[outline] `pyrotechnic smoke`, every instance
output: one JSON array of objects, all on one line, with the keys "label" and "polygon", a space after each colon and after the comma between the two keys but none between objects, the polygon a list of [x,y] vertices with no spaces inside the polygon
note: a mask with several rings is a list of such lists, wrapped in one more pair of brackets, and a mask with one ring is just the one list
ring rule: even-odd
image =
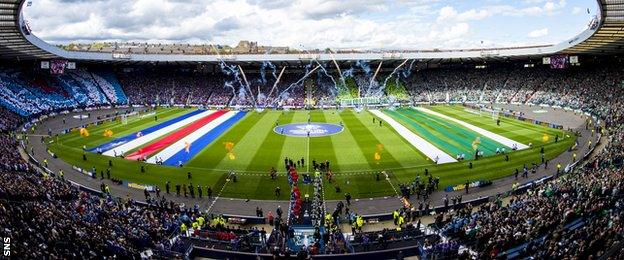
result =
[{"label": "pyrotechnic smoke", "polygon": [[271,69],[271,72],[275,80],[276,78],[277,80],[277,70],[276,66],[269,61],[263,61],[262,65],[260,69],[260,73],[261,77],[260,82],[262,85],[266,85],[267,82],[266,77],[266,69],[269,68]]},{"label": "pyrotechnic smoke", "polygon": [[232,90],[234,98],[231,100],[229,105],[233,105],[232,104],[237,95],[236,92],[236,87],[233,83],[238,83],[239,89],[239,98],[241,98],[241,91],[242,93],[243,99],[247,90],[255,107],[256,102],[251,91],[248,85],[242,82],[242,78],[238,69],[237,65],[227,65],[221,57],[220,52],[219,54],[218,49],[213,47],[219,58],[219,67],[222,73],[228,76],[233,76],[234,80],[224,81],[224,87]]},{"label": "pyrotechnic smoke", "polygon": [[[398,78],[401,74],[400,72],[399,74],[400,68],[408,61],[406,60],[396,67],[394,69],[390,74],[384,81],[384,82],[380,87],[375,94],[377,96],[382,94],[385,89],[387,85],[388,80],[392,78],[393,76],[397,75],[396,77]],[[411,72],[411,69],[415,60],[412,60],[411,64],[410,62],[410,66],[407,70]],[[396,81],[397,83],[399,82],[397,81]],[[396,74],[399,73],[398,75]]]},{"label": "pyrotechnic smoke", "polygon": [[309,76],[310,72],[310,68],[312,67],[312,62],[311,62],[304,67],[305,71],[304,76],[297,81],[291,84],[285,89],[277,94],[278,98],[274,99],[272,104],[288,98],[290,89],[297,86],[302,85],[305,79]]}]

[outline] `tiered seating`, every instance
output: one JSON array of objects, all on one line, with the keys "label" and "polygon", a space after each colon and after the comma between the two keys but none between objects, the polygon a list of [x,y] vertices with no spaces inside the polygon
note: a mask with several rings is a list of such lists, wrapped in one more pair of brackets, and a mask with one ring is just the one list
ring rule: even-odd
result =
[{"label": "tiered seating", "polygon": [[66,100],[59,96],[51,95],[44,97],[40,96],[44,93],[38,93],[37,89],[30,88],[28,84],[19,78],[19,73],[11,71],[0,71],[0,87],[3,91],[0,91],[0,101],[4,106],[17,113],[23,116],[27,116],[33,113],[38,113],[49,110],[55,106],[62,107],[75,104],[66,104]]},{"label": "tiered seating", "polygon": [[10,69],[0,69],[0,104],[14,112],[24,116],[28,116],[45,112],[81,107],[114,104],[123,104],[127,102],[127,98],[115,76],[111,73],[105,74],[106,78],[85,70],[71,71],[64,75],[48,75],[44,73]]},{"label": "tiered seating", "polygon": [[106,96],[103,92],[104,89],[101,89],[90,73],[84,70],[80,70],[72,72],[66,74],[73,77],[83,87],[84,91],[90,99],[93,104],[104,104],[109,103]]},{"label": "tiered seating", "polygon": [[110,87],[115,93],[114,97],[109,97],[109,100],[114,100],[113,104],[114,103],[119,104],[124,104],[129,103],[126,94],[125,94],[121,85],[114,73],[111,71],[100,71],[92,73],[98,83],[100,83],[100,86],[105,85],[109,85]]},{"label": "tiered seating", "polygon": [[71,76],[66,75],[62,75],[55,78],[63,88],[77,101],[80,106],[91,106],[95,104],[91,101],[88,95],[83,90],[78,87],[79,84]]}]

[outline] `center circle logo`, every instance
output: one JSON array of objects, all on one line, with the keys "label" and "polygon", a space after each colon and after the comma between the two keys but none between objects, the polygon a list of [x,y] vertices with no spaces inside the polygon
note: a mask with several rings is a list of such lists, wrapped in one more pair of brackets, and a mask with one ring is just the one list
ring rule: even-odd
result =
[{"label": "center circle logo", "polygon": [[274,129],[275,133],[287,136],[296,137],[319,137],[332,135],[337,134],[343,131],[344,127],[341,125],[325,123],[313,123],[295,123],[276,126]]}]

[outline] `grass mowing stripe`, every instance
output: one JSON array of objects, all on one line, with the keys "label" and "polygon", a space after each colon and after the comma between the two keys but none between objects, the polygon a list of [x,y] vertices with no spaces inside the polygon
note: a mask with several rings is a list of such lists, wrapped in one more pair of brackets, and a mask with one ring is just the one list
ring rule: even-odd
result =
[{"label": "grass mowing stripe", "polygon": [[401,123],[406,127],[421,137],[448,154],[454,157],[455,155],[465,153],[467,157],[472,156],[470,151],[467,150],[459,144],[450,141],[450,143],[443,139],[445,137],[433,129],[426,125],[422,125],[418,123],[414,120],[406,115],[390,110],[384,110],[383,112],[394,118],[397,122]]},{"label": "grass mowing stripe", "polygon": [[[334,150],[333,139],[334,136],[314,137],[289,137],[289,139],[299,139],[305,142],[306,147],[304,149],[308,152],[305,156],[305,165],[299,168],[299,173],[308,172],[314,172],[312,164],[312,160],[316,160],[316,162],[320,162],[329,161],[334,172],[340,171],[336,154]],[[324,123],[328,122],[323,111],[317,110],[312,111],[299,111],[302,115],[306,115],[306,122],[308,114],[312,123]],[[299,185],[300,191],[304,194],[313,194],[313,185]],[[289,147],[288,141],[284,145]],[[300,159],[298,158],[294,158],[293,160]],[[297,122],[301,122],[298,119]]]},{"label": "grass mowing stripe", "polygon": [[[380,156],[376,158],[375,154],[380,151],[378,145],[381,143],[363,123],[355,116],[353,111],[347,110],[340,113],[340,115],[345,126],[349,128],[352,134],[356,137],[355,139],[358,145],[370,166],[371,169],[380,170],[390,168],[396,168],[401,166],[391,154],[381,150]],[[379,127],[388,127],[387,125]]]},{"label": "grass mowing stripe", "polygon": [[[107,122],[99,125],[87,128],[91,135],[98,136],[108,129],[115,130],[119,128],[130,128],[144,125],[149,122],[153,122],[153,117],[138,118],[142,115],[136,115],[131,122],[124,125],[120,120],[115,120],[111,122]],[[155,113],[160,116],[166,116],[183,111],[182,109],[164,109]],[[65,135],[63,141],[71,141],[77,139],[81,137],[80,135]]]},{"label": "grass mowing stripe", "polygon": [[[280,171],[285,171],[284,164],[284,158],[287,157],[292,159],[295,163],[302,158],[305,158],[309,164],[309,159],[304,157],[308,156],[309,142],[310,140],[306,137],[294,137],[286,136],[282,145],[281,153],[279,158],[273,162],[280,168],[275,167]],[[308,123],[309,111],[298,111],[294,111],[289,113],[294,113],[290,123]],[[306,167],[297,167],[297,170],[302,173],[306,171]],[[283,136],[276,133],[273,134],[275,135]]]},{"label": "grass mowing stripe", "polygon": [[[254,153],[255,153],[250,163],[246,169],[250,171],[267,171],[272,167],[276,167],[277,170],[281,172],[285,171],[283,161],[283,157],[280,155],[287,137],[270,131],[260,145],[261,149],[254,151],[248,151]],[[279,117],[279,124],[287,124],[293,121],[293,118],[296,112],[290,111],[276,111],[273,113],[281,113]]]},{"label": "grass mowing stripe", "polygon": [[[290,192],[286,176],[281,176],[278,181],[272,180],[268,177],[268,172],[271,167],[275,167],[279,171],[285,171],[283,160],[286,155],[294,161],[297,160],[305,154],[307,147],[307,142],[304,138],[288,137],[275,133],[271,130],[262,144],[262,148],[257,151],[252,162],[249,166],[258,171],[266,172],[265,176],[256,178],[255,182],[247,188],[250,193],[259,194],[271,190],[278,186],[282,189],[282,196],[287,196]],[[307,120],[307,115],[302,111],[288,111],[279,117],[279,123],[284,124],[296,122],[302,122]],[[256,156],[260,156],[258,159]]]},{"label": "grass mowing stripe", "polygon": [[419,166],[432,163],[432,161],[398,134],[392,127],[378,127],[379,121],[372,122],[375,117],[369,112],[364,112],[362,113],[357,113],[356,116],[364,126],[366,126],[369,130],[384,146],[384,150],[388,151],[397,161],[403,167],[410,167]]},{"label": "grass mowing stripe", "polygon": [[449,122],[445,120],[434,115],[427,114],[418,110],[412,109],[407,110],[412,114],[421,116],[425,120],[421,122],[431,122],[443,127],[438,129],[449,134],[447,136],[451,138],[455,141],[471,147],[473,146],[475,141],[478,139],[479,141],[478,147],[487,155],[495,154],[495,150],[498,148],[507,147],[491,139],[454,122]]},{"label": "grass mowing stripe", "polygon": [[[551,127],[542,126],[527,122],[501,116],[501,123],[509,124],[513,126],[517,129],[521,129],[539,132],[540,133],[545,133],[553,136],[557,134],[562,134],[564,131],[557,129],[549,128]],[[457,114],[467,117],[467,120],[473,120],[475,117],[481,120],[482,116],[478,116],[473,114],[466,111],[466,108],[459,106],[453,106],[448,110],[451,110]],[[495,125],[495,121],[493,118],[492,120],[483,122],[483,121],[479,122],[486,125],[491,126]],[[479,111],[474,110],[482,115],[483,113]]]},{"label": "grass mowing stripe", "polygon": [[[103,125],[103,130],[99,130],[95,132],[90,131],[90,136],[85,138],[89,141],[85,142],[83,140],[79,140],[81,136],[77,132],[76,135],[78,136],[78,140],[74,140],[70,142],[66,142],[66,144],[71,145],[76,143],[80,143],[85,144],[88,148],[97,146],[112,140],[116,138],[130,134],[160,123],[155,121],[151,117],[147,117],[128,124],[124,125],[120,122],[110,122],[116,124],[109,127]],[[188,112],[184,110],[178,110],[173,113],[167,113],[161,116],[162,119],[165,120],[171,119],[182,115]],[[113,137],[105,137],[101,134],[107,129],[111,129],[114,133]],[[169,110],[168,112],[173,112],[173,110]]]},{"label": "grass mowing stripe", "polygon": [[531,143],[535,143],[535,141],[541,140],[542,135],[535,129],[530,129],[525,126],[516,125],[515,123],[505,122],[505,120],[501,119],[501,127],[491,127],[496,124],[494,119],[491,123],[479,117],[480,121],[477,121],[463,115],[457,114],[457,111],[442,111],[439,113],[445,113],[450,116],[460,119],[485,129],[525,144]]},{"label": "grass mowing stripe", "polygon": [[433,106],[432,109],[439,112],[478,126],[482,128],[499,134],[509,138],[526,144],[531,143],[542,143],[542,139],[544,134],[548,135],[548,139],[554,141],[554,136],[557,135],[561,136],[565,133],[563,131],[516,120],[504,117],[501,117],[501,126],[496,126],[496,120],[492,119],[484,120],[483,115],[477,115],[467,112],[460,107],[454,106],[449,107]]},{"label": "grass mowing stripe", "polygon": [[[312,160],[321,161],[329,161],[332,171],[338,172],[342,169],[341,164],[337,158],[336,154],[336,150],[333,142],[334,138],[339,139],[343,136],[344,132],[337,135],[327,136],[322,137],[302,138],[309,140],[309,155],[306,159],[306,166],[309,167],[309,171],[312,172]],[[328,122],[324,112],[322,111],[316,110],[310,112],[310,116],[311,122],[315,122],[324,123]]]},{"label": "grass mowing stripe", "polygon": [[[274,122],[280,115],[268,112],[265,113],[251,112],[218,139],[205,149],[191,162],[193,166],[211,168],[215,168],[221,170],[246,170],[255,153],[248,151],[257,151],[261,143],[269,132]],[[229,156],[225,146],[227,142],[234,144],[232,152],[233,157]]]},{"label": "grass mowing stripe", "polygon": [[[328,148],[339,152],[334,152],[336,160],[333,165],[340,167],[338,168],[333,167],[334,172],[343,171],[352,171],[357,170],[370,169],[365,157],[365,156],[360,149],[353,149],[358,146],[358,145],[353,134],[348,127],[344,127],[342,133],[330,136],[333,148]],[[336,111],[324,111],[325,120],[330,123],[338,124],[343,120]]]},{"label": "grass mowing stripe", "polygon": [[[384,196],[388,194],[392,194],[393,190],[389,183],[382,178],[381,183],[377,182],[373,173],[364,173],[355,175],[352,173],[345,173],[340,171],[372,169],[369,162],[374,158],[374,154],[367,158],[356,139],[366,138],[368,141],[372,135],[365,132],[354,130],[360,128],[365,130],[365,128],[358,125],[345,122],[344,113],[340,114],[336,111],[323,111],[325,118],[325,122],[332,123],[338,123],[343,122],[345,126],[342,133],[330,136],[333,146],[327,149],[335,149],[334,153],[336,157],[337,163],[333,162],[332,168],[334,175],[332,183],[328,181],[323,181],[325,191],[325,199],[344,199],[344,194],[348,192],[353,196],[359,198]],[[311,187],[305,187],[302,189],[311,191]],[[340,187],[340,192],[336,192],[336,187]],[[339,171],[335,166],[339,164],[340,166]],[[355,118],[346,120],[357,120]]]}]

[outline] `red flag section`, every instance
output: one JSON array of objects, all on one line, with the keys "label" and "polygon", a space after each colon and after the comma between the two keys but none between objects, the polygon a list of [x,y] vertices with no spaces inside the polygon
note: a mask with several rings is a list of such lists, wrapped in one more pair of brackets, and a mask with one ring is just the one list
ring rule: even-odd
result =
[{"label": "red flag section", "polygon": [[192,133],[207,124],[219,117],[228,112],[229,111],[223,110],[219,110],[198,120],[179,130],[170,134],[167,136],[147,146],[141,148],[137,151],[125,157],[125,159],[132,160],[141,160],[145,159],[149,156],[162,149],[176,142],[182,138]]}]

